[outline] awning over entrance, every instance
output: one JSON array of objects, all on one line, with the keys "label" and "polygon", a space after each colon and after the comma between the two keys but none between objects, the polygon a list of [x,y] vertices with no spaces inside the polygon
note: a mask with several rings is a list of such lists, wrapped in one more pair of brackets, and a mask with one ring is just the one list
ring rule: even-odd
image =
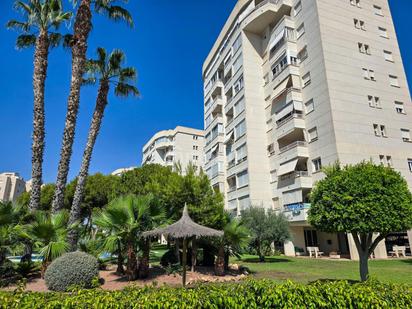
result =
[{"label": "awning over entrance", "polygon": [[298,162],[298,159],[294,159],[294,160],[288,162],[282,165],[280,165],[277,175],[280,176],[290,173],[294,171]]}]

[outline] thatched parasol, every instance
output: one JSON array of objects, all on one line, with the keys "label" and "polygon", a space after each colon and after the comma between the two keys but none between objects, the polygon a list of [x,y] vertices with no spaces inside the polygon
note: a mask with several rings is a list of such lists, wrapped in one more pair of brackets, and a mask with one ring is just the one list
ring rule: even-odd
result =
[{"label": "thatched parasol", "polygon": [[183,282],[184,287],[186,283],[186,275],[187,253],[187,242],[189,238],[214,237],[222,237],[224,233],[223,231],[220,231],[200,225],[194,222],[190,217],[187,210],[187,206],[185,203],[182,216],[177,222],[163,228],[154,229],[154,230],[143,233],[143,237],[151,237],[164,235],[176,239],[183,239],[183,250],[182,254],[183,274],[182,278]]}]

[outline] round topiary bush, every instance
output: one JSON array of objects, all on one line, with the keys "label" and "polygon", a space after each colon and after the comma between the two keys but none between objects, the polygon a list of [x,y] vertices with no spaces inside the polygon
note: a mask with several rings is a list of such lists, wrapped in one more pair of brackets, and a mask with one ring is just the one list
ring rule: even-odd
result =
[{"label": "round topiary bush", "polygon": [[67,253],[53,261],[47,269],[45,273],[45,282],[49,290],[56,291],[65,291],[72,286],[80,286],[86,288],[92,287],[92,283],[99,273],[99,264],[96,258],[83,252],[74,252],[70,253]]}]

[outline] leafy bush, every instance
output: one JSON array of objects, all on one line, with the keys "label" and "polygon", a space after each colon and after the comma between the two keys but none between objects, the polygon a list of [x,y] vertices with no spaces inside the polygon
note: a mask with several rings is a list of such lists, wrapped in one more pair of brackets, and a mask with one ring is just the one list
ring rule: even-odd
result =
[{"label": "leafy bush", "polygon": [[165,287],[127,288],[121,291],[87,290],[81,290],[75,293],[32,293],[18,291],[14,292],[0,292],[0,303],[3,308],[412,308],[412,288],[403,285],[387,284],[371,281],[364,283],[357,283],[352,285],[345,281],[327,282],[317,282],[307,285],[289,282],[279,284],[271,280],[249,281],[239,283],[213,284],[200,285],[189,289]]},{"label": "leafy bush", "polygon": [[176,254],[174,249],[170,249],[164,253],[160,260],[160,265],[166,268],[167,267],[169,267],[178,263],[178,258],[177,260]]},{"label": "leafy bush", "polygon": [[0,287],[5,287],[11,284],[15,283],[23,277],[17,273],[13,264],[10,260],[6,260],[0,267]]},{"label": "leafy bush", "polygon": [[98,275],[99,264],[96,258],[83,252],[71,252],[73,253],[68,253],[58,258],[50,264],[45,274],[45,281],[48,288],[53,291],[64,291],[73,286],[80,286],[86,288],[92,287],[92,282]]}]

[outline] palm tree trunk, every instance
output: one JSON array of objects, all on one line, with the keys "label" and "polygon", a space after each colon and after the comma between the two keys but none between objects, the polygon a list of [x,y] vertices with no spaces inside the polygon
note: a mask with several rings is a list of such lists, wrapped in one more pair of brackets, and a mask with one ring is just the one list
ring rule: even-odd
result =
[{"label": "palm tree trunk", "polygon": [[215,271],[216,275],[221,276],[225,275],[224,274],[224,258],[225,252],[224,247],[225,246],[221,245],[218,250],[218,253],[215,264]]},{"label": "palm tree trunk", "polygon": [[32,210],[38,210],[40,205],[40,200],[42,180],[42,167],[44,151],[45,125],[44,92],[45,94],[45,83],[47,75],[49,46],[49,39],[46,31],[42,30],[37,38],[36,43],[34,57],[33,89],[34,95],[33,125],[32,148],[32,181],[29,208]]},{"label": "palm tree trunk", "polygon": [[193,238],[191,242],[192,248],[191,265],[191,271],[193,272],[195,271],[195,267],[197,263],[197,252],[198,246],[196,240],[196,238]]},{"label": "palm tree trunk", "polygon": [[123,262],[123,258],[121,246],[120,240],[118,243],[118,248],[117,267],[116,273],[120,275],[123,275],[124,273]]},{"label": "palm tree trunk", "polygon": [[91,20],[92,16],[90,8],[91,0],[82,0],[77,11],[74,27],[74,31],[72,51],[72,73],[70,91],[68,99],[66,118],[62,144],[55,191],[53,199],[52,208],[54,213],[62,209],[64,202],[64,194],[70,162],[75,134],[75,130],[78,112],[80,96],[80,90],[85,69],[87,46],[87,42],[91,27]]},{"label": "palm tree trunk", "polygon": [[132,243],[132,242],[129,241],[127,248],[127,254],[128,258],[127,265],[127,271],[126,269],[127,276],[129,281],[133,281],[137,279],[138,277],[138,268],[136,255],[134,247]]},{"label": "palm tree trunk", "polygon": [[90,163],[93,150],[97,137],[99,133],[104,114],[104,111],[107,104],[107,98],[109,90],[109,84],[107,80],[100,82],[100,85],[91,124],[89,130],[88,137],[82,160],[82,162],[79,174],[77,178],[77,182],[70,213],[68,239],[71,251],[75,251],[77,249],[78,235],[78,230],[70,227],[71,225],[77,222],[81,219],[81,205]]},{"label": "palm tree trunk", "polygon": [[139,261],[139,278],[143,279],[148,277],[149,273],[149,268],[150,248],[150,240],[148,239],[144,239],[142,242],[142,250],[143,252],[142,257]]}]

